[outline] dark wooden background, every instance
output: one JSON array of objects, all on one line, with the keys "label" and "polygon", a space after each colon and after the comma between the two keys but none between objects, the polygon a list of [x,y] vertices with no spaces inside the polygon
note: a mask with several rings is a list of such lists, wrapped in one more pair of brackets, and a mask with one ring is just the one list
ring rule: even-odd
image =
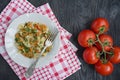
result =
[{"label": "dark wooden background", "polygon": [[[104,17],[108,20],[110,24],[110,28],[108,32],[113,38],[114,40],[114,44],[120,46],[120,9],[120,0],[27,0],[29,1],[35,6],[37,7],[43,4],[48,2],[50,5],[53,11],[61,25],[62,26],[74,35],[70,39],[72,43],[77,46],[79,50],[78,49],[77,55],[82,64],[81,66],[82,68],[75,73],[70,76],[64,80],[120,80],[120,64],[114,65],[114,69],[113,73],[109,76],[102,76],[97,73],[96,72],[93,65],[89,65],[84,62],[82,58],[82,56],[83,48],[78,45],[77,38],[78,34],[81,30],[86,29],[90,27],[90,22],[91,24],[92,20],[98,17]],[[19,80],[18,78],[9,66],[4,59],[0,56],[0,80]],[[2,11],[9,2],[11,0],[0,0],[0,12]]]}]

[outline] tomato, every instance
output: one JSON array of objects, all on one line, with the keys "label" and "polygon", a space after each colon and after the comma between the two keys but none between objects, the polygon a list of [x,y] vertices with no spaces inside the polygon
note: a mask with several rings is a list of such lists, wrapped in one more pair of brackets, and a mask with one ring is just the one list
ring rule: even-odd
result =
[{"label": "tomato", "polygon": [[114,63],[115,64],[120,63],[120,47],[114,46],[113,49],[113,54],[111,58],[110,57],[110,62]]},{"label": "tomato", "polygon": [[[112,46],[113,46],[113,40],[111,36],[106,34],[103,34],[99,36],[99,39],[102,43],[104,47],[105,52],[106,51],[110,51]],[[102,50],[102,47],[100,43],[96,43],[97,48],[100,50]]]},{"label": "tomato", "polygon": [[94,32],[90,30],[86,29],[87,30],[83,30],[79,33],[78,38],[78,43],[83,47],[88,47],[93,45],[95,40],[96,40],[96,36]]},{"label": "tomato", "polygon": [[91,25],[91,29],[96,33],[102,33],[107,32],[109,28],[109,24],[107,20],[104,18],[98,18],[94,20]]},{"label": "tomato", "polygon": [[99,53],[97,48],[95,47],[89,47],[85,49],[83,53],[83,58],[86,63],[91,64],[95,64],[99,59]]},{"label": "tomato", "polygon": [[95,65],[95,70],[100,74],[104,76],[110,75],[113,71],[113,67],[114,68],[112,63],[109,61],[107,63],[103,63],[99,60]]}]

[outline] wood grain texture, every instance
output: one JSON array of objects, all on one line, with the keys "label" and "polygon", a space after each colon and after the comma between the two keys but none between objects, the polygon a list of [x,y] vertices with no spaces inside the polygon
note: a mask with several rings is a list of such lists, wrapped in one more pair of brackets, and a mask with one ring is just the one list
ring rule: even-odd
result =
[{"label": "wood grain texture", "polygon": [[[75,73],[70,76],[64,80],[120,80],[120,64],[114,65],[114,71],[110,76],[106,76],[106,77],[100,75],[94,70],[94,66],[93,65],[89,65],[84,62],[82,57],[82,53],[84,49],[78,45],[77,38],[78,35],[80,31],[84,29],[88,29],[89,28],[92,21],[94,19],[98,17],[104,17],[108,20],[110,24],[110,28],[108,32],[113,38],[114,40],[114,44],[120,46],[120,9],[120,0],[27,0],[29,1],[35,6],[37,7],[43,4],[48,2],[50,5],[53,11],[61,25],[62,26],[71,33],[73,34],[73,35],[70,40],[73,44],[77,46],[79,50],[78,51],[77,53],[76,53],[79,59],[82,63],[81,67],[83,67]],[[15,75],[11,69],[2,57],[0,55],[0,80],[19,80],[16,75]],[[0,11],[2,11],[8,3],[11,0],[0,0]]]}]

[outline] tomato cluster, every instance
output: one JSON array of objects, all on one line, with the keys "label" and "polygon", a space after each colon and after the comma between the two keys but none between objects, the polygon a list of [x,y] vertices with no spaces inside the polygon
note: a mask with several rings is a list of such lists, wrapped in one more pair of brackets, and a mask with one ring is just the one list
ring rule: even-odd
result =
[{"label": "tomato cluster", "polygon": [[90,64],[94,64],[95,68],[96,71],[100,74],[104,76],[110,75],[113,71],[114,66],[113,65],[113,64],[117,64],[120,63],[120,47],[113,45],[113,38],[109,35],[104,33],[107,32],[109,28],[109,24],[107,20],[104,18],[98,18],[94,20],[91,25],[90,29],[86,29],[81,31],[78,36],[78,42],[81,46],[85,48],[84,52],[83,53],[83,58],[86,63]]}]

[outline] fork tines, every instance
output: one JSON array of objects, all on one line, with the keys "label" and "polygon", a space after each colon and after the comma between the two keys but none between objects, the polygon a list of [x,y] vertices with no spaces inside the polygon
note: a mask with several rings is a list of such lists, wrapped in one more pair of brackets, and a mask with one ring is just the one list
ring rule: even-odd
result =
[{"label": "fork tines", "polygon": [[51,41],[55,41],[54,40],[56,37],[58,33],[58,32],[57,28],[55,28],[51,31],[50,32],[49,38]]}]

